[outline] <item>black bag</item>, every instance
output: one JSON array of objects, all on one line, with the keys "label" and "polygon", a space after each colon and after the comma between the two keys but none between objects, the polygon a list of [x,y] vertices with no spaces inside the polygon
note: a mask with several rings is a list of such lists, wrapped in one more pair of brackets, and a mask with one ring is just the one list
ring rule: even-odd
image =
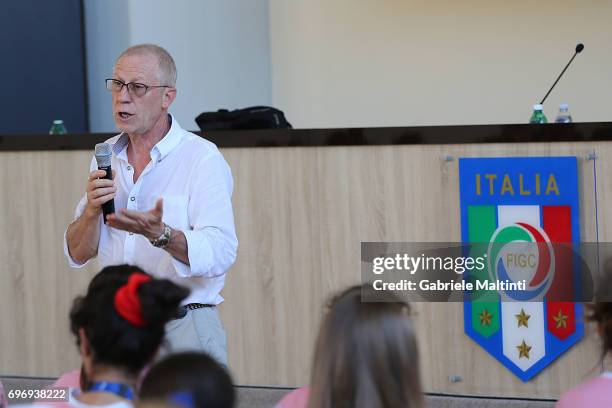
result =
[{"label": "black bag", "polygon": [[264,106],[251,107],[229,111],[225,109],[221,109],[216,112],[206,112],[202,113],[195,118],[196,122],[202,131],[242,129],[258,129],[281,128],[291,128],[290,124],[286,119],[283,112],[275,108]]}]

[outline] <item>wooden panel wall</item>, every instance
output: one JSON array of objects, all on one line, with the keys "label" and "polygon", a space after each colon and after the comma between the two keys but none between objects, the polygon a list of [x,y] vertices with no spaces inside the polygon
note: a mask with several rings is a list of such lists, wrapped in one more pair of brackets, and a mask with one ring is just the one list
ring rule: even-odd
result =
[{"label": "wooden panel wall", "polygon": [[[226,300],[221,309],[229,340],[230,366],[238,384],[294,386],[307,384],[311,354],[323,304],[330,294],[360,280],[360,241],[460,241],[460,229],[457,157],[574,155],[579,157],[582,238],[586,241],[595,240],[593,162],[585,157],[594,150],[598,156],[599,236],[602,242],[612,237],[612,224],[607,219],[604,203],[612,201],[612,187],[605,178],[612,170],[612,143],[516,144],[510,145],[382,146],[224,149],[223,153],[232,168],[235,184],[233,201],[240,244],[236,265],[230,270],[224,294]],[[0,230],[5,233],[5,245],[0,246],[0,319],[0,374],[54,375],[78,366],[78,357],[68,330],[67,315],[72,298],[81,292],[96,270],[95,264],[83,270],[69,270],[62,255],[62,235],[85,185],[91,152],[26,152],[22,153],[0,153],[0,183],[3,192],[0,210]],[[595,372],[599,351],[596,336],[589,332],[587,338],[529,383],[523,384],[464,334],[462,304],[419,304],[415,306],[425,388],[429,392],[528,397],[553,397]],[[451,382],[450,376],[460,376],[463,381]]]}]

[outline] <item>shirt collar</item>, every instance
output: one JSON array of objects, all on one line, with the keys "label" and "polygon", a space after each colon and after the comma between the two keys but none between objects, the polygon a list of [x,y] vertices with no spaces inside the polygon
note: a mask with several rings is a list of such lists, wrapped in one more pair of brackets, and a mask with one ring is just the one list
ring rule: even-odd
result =
[{"label": "shirt collar", "polygon": [[[151,158],[159,161],[166,157],[180,142],[183,138],[183,134],[181,126],[171,114],[167,114],[170,116],[171,126],[167,134],[155,145],[151,151]],[[117,156],[128,147],[129,140],[128,133],[121,133],[118,139],[113,145],[113,153]]]}]

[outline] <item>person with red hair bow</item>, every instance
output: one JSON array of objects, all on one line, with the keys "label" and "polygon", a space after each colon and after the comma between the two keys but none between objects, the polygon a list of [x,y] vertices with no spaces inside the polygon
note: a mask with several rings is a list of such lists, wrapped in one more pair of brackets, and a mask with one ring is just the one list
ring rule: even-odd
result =
[{"label": "person with red hair bow", "polygon": [[[75,298],[70,315],[70,326],[76,340],[82,360],[81,390],[74,389],[69,392],[68,406],[83,408],[96,407],[130,408],[135,395],[135,390],[139,375],[143,369],[151,363],[156,356],[164,337],[165,325],[175,317],[182,301],[188,296],[189,290],[167,280],[154,279],[138,267],[127,265],[105,267],[94,277],[89,286],[86,295]],[[40,407],[45,405],[40,402],[35,405]],[[58,407],[55,402],[48,406]]]}]

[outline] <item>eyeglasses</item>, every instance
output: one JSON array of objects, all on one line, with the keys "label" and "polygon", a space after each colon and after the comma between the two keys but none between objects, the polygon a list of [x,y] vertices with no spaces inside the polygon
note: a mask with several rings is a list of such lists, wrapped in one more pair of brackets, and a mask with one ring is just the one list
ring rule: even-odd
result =
[{"label": "eyeglasses", "polygon": [[151,86],[136,82],[132,82],[126,83],[122,81],[117,79],[110,78],[105,80],[107,90],[118,93],[122,91],[123,87],[126,86],[129,93],[133,94],[134,96],[141,97],[145,95],[149,89],[154,88],[172,88],[169,86],[164,85],[158,86]]}]

